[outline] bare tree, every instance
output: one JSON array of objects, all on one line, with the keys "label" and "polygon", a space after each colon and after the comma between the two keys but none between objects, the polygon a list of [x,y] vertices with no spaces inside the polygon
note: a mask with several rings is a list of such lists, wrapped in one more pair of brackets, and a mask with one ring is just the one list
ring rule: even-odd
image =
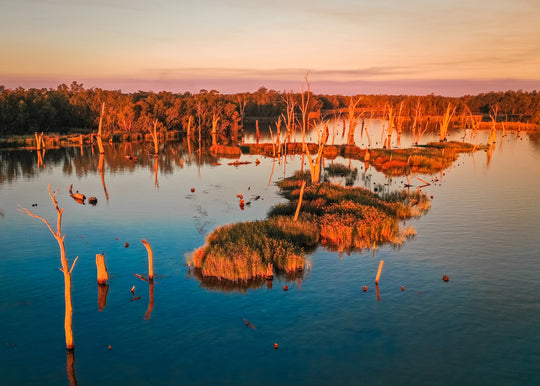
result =
[{"label": "bare tree", "polygon": [[285,141],[287,144],[290,140],[291,134],[293,130],[295,118],[295,112],[294,112],[296,105],[296,101],[292,92],[286,92],[282,98],[286,104],[286,115],[281,114],[286,127],[287,133]]},{"label": "bare tree", "polygon": [[55,232],[48,221],[42,217],[34,214],[25,208],[21,208],[20,211],[32,217],[42,220],[46,225],[58,243],[60,250],[60,254],[61,266],[60,271],[62,271],[64,276],[65,292],[65,328],[66,348],[70,350],[74,349],[74,345],[72,327],[72,315],[71,282],[71,274],[78,258],[77,256],[70,267],[72,268],[69,268],[65,250],[64,239],[66,234],[62,235],[61,228],[62,215],[64,210],[63,208],[60,209],[56,200],[57,191],[53,194],[50,189],[50,183],[48,186],[48,192],[57,212],[57,228]]},{"label": "bare tree", "polygon": [[439,138],[440,142],[444,142],[447,138],[448,130],[451,120],[455,113],[457,107],[453,107],[451,103],[449,103],[446,110],[441,122],[439,133]]},{"label": "bare tree", "polygon": [[361,96],[355,98],[351,96],[349,100],[348,111],[349,128],[347,144],[350,145],[354,145],[355,143],[354,136],[356,127],[360,118],[361,118],[362,114],[357,114],[356,109],[358,105],[362,98]]},{"label": "bare tree", "polygon": [[329,138],[329,134],[328,123],[324,121],[324,124],[314,124],[317,131],[318,141],[318,145],[317,154],[314,161],[312,158],[308,147],[303,141],[304,152],[307,157],[310,168],[311,179],[312,183],[318,183],[320,180],[322,159],[323,155],[324,148]]}]

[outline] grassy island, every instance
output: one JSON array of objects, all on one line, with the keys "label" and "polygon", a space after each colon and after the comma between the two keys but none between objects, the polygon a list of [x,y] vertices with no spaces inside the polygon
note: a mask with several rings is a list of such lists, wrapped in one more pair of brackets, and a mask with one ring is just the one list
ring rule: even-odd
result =
[{"label": "grassy island", "polygon": [[[236,282],[246,282],[254,279],[272,276],[274,272],[279,273],[291,273],[304,270],[306,254],[320,244],[340,251],[372,248],[386,243],[400,244],[416,232],[410,227],[403,229],[399,226],[399,221],[422,215],[430,208],[430,199],[425,195],[417,192],[409,193],[403,191],[382,196],[360,187],[346,187],[326,182],[311,185],[309,173],[297,172],[292,176],[279,182],[281,194],[288,199],[287,203],[274,206],[270,211],[266,220],[245,222],[218,227],[207,237],[205,245],[194,252],[191,262],[197,275]],[[336,166],[326,169],[326,175],[336,173],[344,177],[356,171]],[[300,214],[295,222],[294,217],[300,196],[301,186],[306,183],[302,199]]]}]

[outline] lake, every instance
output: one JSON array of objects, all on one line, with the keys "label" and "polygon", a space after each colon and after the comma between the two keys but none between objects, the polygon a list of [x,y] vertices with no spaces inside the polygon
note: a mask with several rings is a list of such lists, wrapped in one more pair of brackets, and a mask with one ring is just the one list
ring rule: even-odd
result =
[{"label": "lake", "polygon": [[[513,132],[504,137],[499,131],[495,149],[461,155],[451,168],[436,176],[416,175],[410,180],[415,189],[422,184],[417,177],[434,183],[421,190],[434,197],[429,213],[405,224],[415,226],[418,235],[399,247],[386,246],[373,250],[339,253],[320,247],[308,256],[309,267],[300,278],[277,276],[270,284],[263,280],[243,288],[201,281],[190,272],[185,260],[218,225],[263,218],[273,205],[284,201],[274,183],[302,168],[300,155],[279,162],[263,156],[243,155],[239,160],[253,163],[236,167],[227,164],[233,160],[189,153],[184,143],[169,142],[156,162],[145,144],[108,144],[102,174],[98,170],[99,154],[88,146],[45,150],[44,167],[38,168],[36,150],[0,151],[0,344],[0,372],[3,384],[68,384],[64,332],[64,289],[57,242],[43,223],[18,211],[22,206],[56,224],[56,213],[46,190],[58,190],[57,199],[64,211],[63,230],[69,263],[79,256],[73,272],[73,315],[75,375],[79,384],[224,384],[389,384],[414,385],[501,384],[529,385],[540,384],[540,144],[538,137]],[[404,177],[387,178],[371,168],[363,170],[363,162],[340,158],[330,161],[359,168],[355,185],[399,190],[407,181]],[[110,276],[105,306],[99,311],[95,253],[104,253]],[[155,279],[151,295],[149,283],[133,275],[147,273],[147,253],[140,239],[147,239],[153,249]],[[96,206],[78,204],[68,194],[68,186],[98,200]],[[381,259],[385,261],[377,292],[373,282]],[[380,126],[373,124],[373,146],[380,147]],[[486,143],[488,133],[481,132],[467,142]],[[240,193],[251,203],[241,210],[236,195]],[[412,139],[404,135],[401,144],[409,146]],[[139,156],[138,161],[126,160],[125,154]],[[460,140],[466,132],[455,132],[452,137]],[[363,137],[357,137],[357,144],[366,143]],[[252,133],[245,140],[254,141]]]}]

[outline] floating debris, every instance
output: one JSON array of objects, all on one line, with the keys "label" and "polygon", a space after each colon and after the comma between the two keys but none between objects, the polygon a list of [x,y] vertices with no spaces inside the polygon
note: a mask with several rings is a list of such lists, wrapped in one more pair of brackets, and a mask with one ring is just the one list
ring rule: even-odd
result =
[{"label": "floating debris", "polygon": [[243,320],[247,329],[249,326],[250,328],[255,329],[256,329],[256,327],[246,319],[244,318]]},{"label": "floating debris", "polygon": [[227,164],[233,166],[237,166],[250,164],[253,162],[245,161],[235,161],[234,162],[230,162]]}]

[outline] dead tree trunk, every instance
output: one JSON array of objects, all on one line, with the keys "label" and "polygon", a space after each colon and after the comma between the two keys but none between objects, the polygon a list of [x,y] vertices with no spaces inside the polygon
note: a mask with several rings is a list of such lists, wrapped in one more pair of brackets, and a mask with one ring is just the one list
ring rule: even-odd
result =
[{"label": "dead tree trunk", "polygon": [[141,242],[143,243],[147,250],[148,254],[148,262],[149,268],[148,279],[151,283],[153,280],[154,275],[153,272],[153,253],[151,248],[148,242],[144,239],[142,239]]},{"label": "dead tree trunk", "polygon": [[215,112],[213,113],[212,122],[212,129],[211,133],[212,137],[212,146],[217,146],[217,125],[220,119],[220,118],[217,112]]},{"label": "dead tree trunk", "polygon": [[97,279],[98,284],[106,284],[109,278],[107,267],[106,267],[104,254],[96,254],[97,277]]},{"label": "dead tree trunk", "polygon": [[349,129],[347,143],[349,145],[355,145],[355,131],[360,115],[356,114],[356,109],[362,97],[358,97],[356,100],[352,97],[350,97],[348,109]]},{"label": "dead tree trunk", "polygon": [[155,153],[154,156],[156,158],[158,157],[159,149],[159,142],[157,132],[157,128],[158,120],[156,119],[154,120],[153,131],[151,129],[150,134],[151,134],[154,146]]},{"label": "dead tree trunk", "polygon": [[74,345],[72,327],[72,314],[71,281],[71,274],[78,258],[75,258],[70,268],[69,268],[66,256],[64,242],[65,234],[62,236],[61,229],[61,222],[64,209],[59,207],[55,197],[57,192],[51,194],[50,185],[49,183],[48,188],[49,195],[55,207],[57,214],[57,230],[54,231],[47,220],[40,216],[31,213],[28,209],[24,208],[20,209],[20,211],[32,217],[37,218],[43,221],[57,241],[60,249],[61,268],[60,269],[63,273],[64,277],[65,291],[65,327],[66,349],[74,349]]},{"label": "dead tree trunk", "polygon": [[104,114],[105,102],[103,102],[102,105],[101,113],[100,118],[98,130],[98,134],[97,138],[99,150],[100,154],[104,154],[104,150],[102,142],[102,125]]}]

